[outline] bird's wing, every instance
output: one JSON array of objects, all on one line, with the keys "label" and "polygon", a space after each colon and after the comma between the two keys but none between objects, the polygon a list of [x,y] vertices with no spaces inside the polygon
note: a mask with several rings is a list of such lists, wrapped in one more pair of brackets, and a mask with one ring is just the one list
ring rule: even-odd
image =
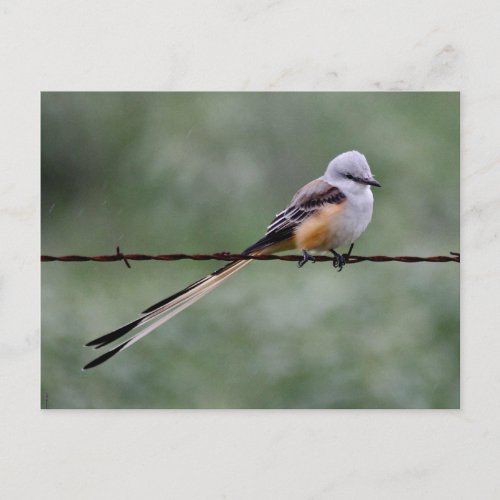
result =
[{"label": "bird's wing", "polygon": [[246,249],[244,253],[250,253],[258,249],[262,249],[271,246],[292,238],[294,232],[299,225],[324,205],[333,204],[339,204],[347,200],[345,195],[340,189],[319,178],[307,184],[297,191],[290,203],[284,210],[278,213],[268,227],[264,237],[251,246]]}]

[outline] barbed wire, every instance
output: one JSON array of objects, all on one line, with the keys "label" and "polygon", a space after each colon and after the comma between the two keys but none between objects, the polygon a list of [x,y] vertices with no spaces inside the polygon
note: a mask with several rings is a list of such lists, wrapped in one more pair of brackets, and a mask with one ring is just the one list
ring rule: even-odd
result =
[{"label": "barbed wire", "polygon": [[[170,261],[189,260],[202,261],[213,260],[226,261],[249,260],[269,261],[274,260],[298,262],[303,259],[303,255],[257,255],[235,254],[228,252],[222,252],[210,254],[186,254],[182,253],[159,255],[135,254],[123,254],[118,246],[115,254],[109,255],[85,256],[77,255],[55,256],[41,255],[41,262],[86,262],[90,261],[95,262],[110,262],[123,261],[129,268],[131,267],[129,261],[144,261],[148,260],[161,261]],[[372,262],[391,262],[414,263],[426,262],[435,263],[453,262],[460,263],[460,253],[454,252],[450,252],[450,256],[432,256],[428,257],[408,256],[386,256],[378,255],[368,256],[346,255],[346,264],[353,264],[367,261]],[[333,262],[335,257],[324,256],[320,255],[315,257],[315,262]]]}]

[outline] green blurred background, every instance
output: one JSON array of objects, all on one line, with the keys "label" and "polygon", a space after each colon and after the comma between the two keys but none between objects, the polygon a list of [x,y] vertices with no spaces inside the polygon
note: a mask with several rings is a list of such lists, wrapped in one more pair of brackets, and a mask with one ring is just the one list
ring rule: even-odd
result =
[{"label": "green blurred background", "polygon": [[[373,223],[355,245],[354,255],[444,255],[459,250],[459,93],[398,93],[43,93],[41,100],[42,124],[42,254],[113,254],[118,244],[124,253],[205,253],[241,250],[262,236],[275,213],[283,209],[300,186],[322,174],[331,157],[354,148],[364,153],[383,189],[376,189]],[[218,262],[133,262],[130,270],[122,263],[42,263],[42,346],[41,407],[53,408],[459,408],[459,264],[362,263],[348,266],[339,274],[327,263],[309,264],[299,270],[293,262],[261,262],[250,265],[218,289],[138,343],[96,369],[82,373],[81,367],[101,352],[82,347],[84,343],[135,318],[138,312],[218,267]]]}]

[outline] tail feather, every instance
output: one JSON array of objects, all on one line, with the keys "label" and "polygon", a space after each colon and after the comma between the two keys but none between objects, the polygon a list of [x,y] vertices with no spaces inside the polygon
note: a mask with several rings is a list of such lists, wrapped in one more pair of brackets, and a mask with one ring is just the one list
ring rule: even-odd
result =
[{"label": "tail feather", "polygon": [[93,340],[86,343],[85,346],[92,346],[96,348],[96,349],[104,346],[120,338],[141,323],[142,318],[139,318],[111,332]]},{"label": "tail feather", "polygon": [[181,299],[185,298],[185,295],[218,273],[223,270],[229,270],[229,266],[234,266],[238,262],[232,262],[213,273],[201,279],[178,292],[170,296],[145,310],[140,317],[133,321],[128,323],[117,329],[93,340],[85,344],[85,346],[92,346],[97,349],[111,343],[125,335],[131,330],[148,322],[158,315],[176,305]]},{"label": "tail feather", "polygon": [[83,370],[90,369],[103,363],[121,351],[129,347],[148,334],[192,304],[211,290],[207,290],[206,292],[200,293],[196,296],[185,300],[185,302],[180,304],[164,316],[158,319],[145,329],[140,331],[130,338],[93,360],[83,367]]},{"label": "tail feather", "polygon": [[193,283],[187,287],[164,299],[154,304],[143,311],[142,310],[142,314],[147,314],[157,310],[159,308],[172,302],[179,297],[192,290],[213,277],[218,275],[230,268],[234,267],[237,262],[231,262],[216,271]]},{"label": "tail feather", "polygon": [[144,315],[112,332],[104,335],[85,344],[97,348],[102,347],[120,338],[135,328],[143,325],[157,318],[153,323],[133,336],[89,363],[83,369],[85,370],[99,365],[112,357],[119,352],[129,347],[142,338],[217,287],[230,276],[251,262],[251,260],[240,261],[232,262],[173,295],[170,296],[145,310]]}]

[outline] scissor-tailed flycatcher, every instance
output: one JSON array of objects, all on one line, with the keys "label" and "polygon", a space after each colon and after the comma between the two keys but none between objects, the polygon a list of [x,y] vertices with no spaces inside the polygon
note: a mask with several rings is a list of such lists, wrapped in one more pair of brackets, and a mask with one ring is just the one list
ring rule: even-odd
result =
[{"label": "scissor-tailed flycatcher", "polygon": [[[334,250],[340,246],[351,245],[348,255],[352,249],[353,243],[364,231],[372,218],[373,204],[373,196],[370,186],[381,186],[374,178],[364,155],[356,151],[351,151],[339,155],[330,162],[323,176],[305,185],[295,194],[287,208],[278,213],[267,229],[264,237],[246,249],[243,253],[250,255],[264,255],[291,249],[300,249],[304,257],[299,263],[300,268],[308,261],[315,261],[309,251],[330,251],[335,255],[334,266],[341,270],[345,262],[345,258]],[[146,309],[139,318],[107,334],[85,344],[99,349],[120,338],[133,329],[149,324],[142,330],[101,356],[86,365],[84,369],[95,367],[133,344],[213,290],[234,273],[249,264],[251,259],[232,262],[174,294]]]}]

